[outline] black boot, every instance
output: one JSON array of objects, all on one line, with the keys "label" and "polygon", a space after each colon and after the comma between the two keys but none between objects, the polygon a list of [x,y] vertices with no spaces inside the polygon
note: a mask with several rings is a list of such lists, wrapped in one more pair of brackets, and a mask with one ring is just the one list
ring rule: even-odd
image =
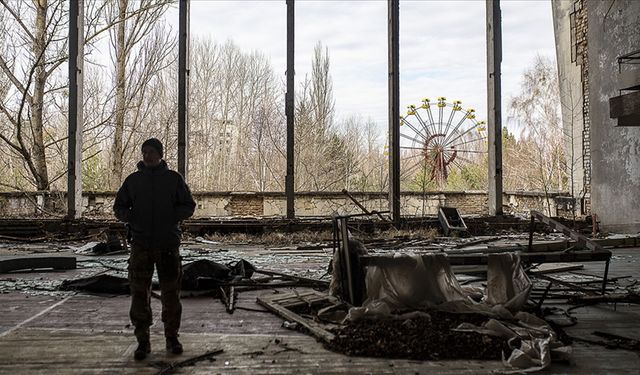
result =
[{"label": "black boot", "polygon": [[183,352],[183,347],[182,345],[177,338],[178,337],[166,337],[166,350],[174,354],[182,354]]},{"label": "black boot", "polygon": [[151,351],[150,347],[150,343],[147,339],[147,341],[140,341],[137,348],[134,353],[134,356],[135,360],[142,360],[146,358],[147,354]]}]

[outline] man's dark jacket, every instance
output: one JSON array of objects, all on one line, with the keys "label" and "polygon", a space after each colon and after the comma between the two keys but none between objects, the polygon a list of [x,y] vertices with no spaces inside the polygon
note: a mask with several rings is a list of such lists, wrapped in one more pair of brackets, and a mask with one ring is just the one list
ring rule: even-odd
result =
[{"label": "man's dark jacket", "polygon": [[146,167],[142,161],[137,164],[138,170],[127,177],[117,193],[113,209],[116,217],[120,220],[129,224],[132,237],[134,243],[155,248],[164,248],[177,247],[180,243],[180,234],[179,221],[189,218],[194,212],[196,204],[193,199],[191,193],[182,176],[178,173],[168,169],[166,162],[163,159],[157,167]]}]

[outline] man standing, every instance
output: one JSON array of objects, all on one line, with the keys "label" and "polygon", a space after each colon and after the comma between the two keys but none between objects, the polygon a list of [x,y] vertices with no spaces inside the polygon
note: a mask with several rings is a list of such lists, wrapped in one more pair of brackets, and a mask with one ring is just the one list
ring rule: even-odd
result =
[{"label": "man standing", "polygon": [[149,328],[152,323],[150,296],[154,264],[157,269],[161,292],[162,312],[167,351],[180,355],[184,350],[178,339],[182,308],[179,297],[182,274],[181,261],[179,250],[181,234],[179,222],[192,216],[196,205],[188,187],[180,174],[168,168],[163,159],[163,145],[158,139],[150,138],[142,144],[142,161],[137,164],[138,170],[127,177],[117,194],[113,208],[116,217],[129,225],[132,242],[128,269],[131,297],[130,318],[135,328],[134,332],[139,344],[134,355],[136,360],[143,360],[150,351],[150,337]]}]

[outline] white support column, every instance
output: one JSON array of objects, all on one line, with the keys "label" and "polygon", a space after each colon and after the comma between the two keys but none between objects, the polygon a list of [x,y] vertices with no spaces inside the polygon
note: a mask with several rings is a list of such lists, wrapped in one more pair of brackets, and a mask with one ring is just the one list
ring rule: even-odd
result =
[{"label": "white support column", "polygon": [[81,217],[82,213],[82,142],[83,116],[83,74],[84,52],[84,0],[70,0],[69,5],[69,62],[68,66],[69,88],[68,139],[67,204],[67,218],[72,219],[77,219]]},{"label": "white support column", "polygon": [[502,169],[502,132],[501,109],[501,68],[502,52],[501,19],[500,0],[486,0],[487,50],[487,80],[488,146],[488,207],[489,215],[493,216],[502,215],[503,190]]}]

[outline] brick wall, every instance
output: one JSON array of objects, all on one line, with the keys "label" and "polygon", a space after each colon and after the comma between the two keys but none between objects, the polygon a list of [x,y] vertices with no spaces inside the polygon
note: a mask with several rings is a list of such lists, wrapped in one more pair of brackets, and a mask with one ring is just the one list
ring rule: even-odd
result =
[{"label": "brick wall", "polygon": [[242,195],[232,194],[229,204],[226,208],[229,213],[233,216],[263,216],[264,212],[263,207],[263,201],[262,197],[251,194],[246,194]]},{"label": "brick wall", "polygon": [[576,14],[576,31],[575,29],[577,63],[580,65],[581,73],[582,95],[582,115],[583,123],[582,140],[583,144],[582,151],[584,201],[582,203],[582,210],[587,214],[591,212],[591,121],[589,107],[589,69],[588,46],[588,23],[587,12],[584,0],[578,0],[575,2]]}]

